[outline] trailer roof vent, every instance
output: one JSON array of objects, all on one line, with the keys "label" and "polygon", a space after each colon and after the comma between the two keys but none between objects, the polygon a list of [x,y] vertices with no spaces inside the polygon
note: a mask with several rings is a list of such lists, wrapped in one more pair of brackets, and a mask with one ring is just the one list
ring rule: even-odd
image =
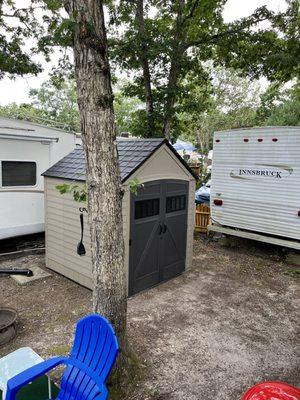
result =
[{"label": "trailer roof vent", "polygon": [[272,138],[273,143],[274,142],[277,142],[279,140],[276,138]]},{"label": "trailer roof vent", "polygon": [[220,139],[216,139],[216,142],[219,143],[220,141]]},{"label": "trailer roof vent", "polygon": [[261,138],[256,139],[259,141],[257,142],[262,142],[264,140]]},{"label": "trailer roof vent", "polygon": [[249,142],[249,139],[248,138],[244,138],[244,142]]}]

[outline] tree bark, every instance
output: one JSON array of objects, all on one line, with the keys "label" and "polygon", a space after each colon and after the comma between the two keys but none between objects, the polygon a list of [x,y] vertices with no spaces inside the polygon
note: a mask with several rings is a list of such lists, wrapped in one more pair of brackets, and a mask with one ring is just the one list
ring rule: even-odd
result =
[{"label": "tree bark", "polygon": [[170,69],[168,78],[167,91],[166,99],[164,109],[163,131],[163,135],[167,140],[171,140],[171,122],[173,115],[174,107],[176,96],[175,92],[176,90],[176,85],[178,77],[179,71],[179,59],[175,55],[175,50],[174,52],[174,56],[172,57]]},{"label": "tree bark", "polygon": [[154,111],[153,98],[151,84],[151,78],[148,58],[147,57],[146,32],[145,30],[144,11],[144,0],[136,0],[136,24],[140,43],[139,48],[139,59],[142,66],[143,76],[143,80],[145,96],[146,109],[147,117],[147,137],[154,137],[154,117],[153,113]]},{"label": "tree bark", "polygon": [[122,350],[125,350],[126,340],[126,324],[127,302],[126,279],[124,267],[124,253],[122,211],[122,190],[116,141],[116,129],[114,120],[113,99],[102,0],[70,0],[65,2],[66,9],[71,19],[75,21],[74,44],[73,43],[78,100],[81,122],[81,130],[86,159],[86,179],[88,194],[88,207],[91,242],[91,250],[93,273],[93,307],[95,312],[104,315],[113,325],[117,335],[121,349],[118,368],[122,370]]},{"label": "tree bark", "polygon": [[174,114],[174,108],[176,97],[176,87],[178,79],[180,72],[180,68],[182,57],[185,51],[185,44],[183,43],[184,35],[184,20],[183,13],[185,5],[185,0],[179,0],[177,6],[177,13],[174,32],[173,43],[173,50],[171,55],[169,75],[168,76],[168,80],[166,98],[164,108],[163,135],[166,139],[171,140],[171,121]]}]

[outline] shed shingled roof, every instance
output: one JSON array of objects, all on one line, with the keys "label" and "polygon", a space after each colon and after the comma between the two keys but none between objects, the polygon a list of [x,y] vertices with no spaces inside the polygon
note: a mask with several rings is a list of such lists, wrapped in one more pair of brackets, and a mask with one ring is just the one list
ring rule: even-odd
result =
[{"label": "shed shingled roof", "polygon": [[[166,143],[166,139],[127,139],[117,138],[117,143],[119,155],[120,170],[122,182],[123,182],[144,162],[150,157],[152,153],[164,143]],[[85,181],[85,159],[84,152],[82,147],[78,147],[42,174],[43,176],[61,178],[79,181]]]}]

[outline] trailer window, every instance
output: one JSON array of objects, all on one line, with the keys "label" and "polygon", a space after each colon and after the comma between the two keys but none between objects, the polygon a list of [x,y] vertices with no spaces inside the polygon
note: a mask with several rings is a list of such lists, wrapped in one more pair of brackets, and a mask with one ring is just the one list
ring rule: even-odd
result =
[{"label": "trailer window", "polygon": [[36,183],[36,162],[14,161],[2,161],[1,166],[2,164],[2,186],[34,186]]}]

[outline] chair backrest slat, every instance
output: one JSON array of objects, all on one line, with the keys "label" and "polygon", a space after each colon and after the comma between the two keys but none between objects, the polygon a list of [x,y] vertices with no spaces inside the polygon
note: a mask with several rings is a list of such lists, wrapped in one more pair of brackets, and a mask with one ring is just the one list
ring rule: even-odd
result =
[{"label": "chair backrest slat", "polygon": [[101,400],[106,398],[106,394],[101,395],[101,386],[99,389],[99,384],[104,384],[108,376],[115,361],[118,351],[118,343],[112,327],[106,319],[99,315],[93,314],[82,319],[78,322],[75,335],[73,348],[70,354],[68,366],[62,379],[61,388],[58,396],[58,400]]}]

